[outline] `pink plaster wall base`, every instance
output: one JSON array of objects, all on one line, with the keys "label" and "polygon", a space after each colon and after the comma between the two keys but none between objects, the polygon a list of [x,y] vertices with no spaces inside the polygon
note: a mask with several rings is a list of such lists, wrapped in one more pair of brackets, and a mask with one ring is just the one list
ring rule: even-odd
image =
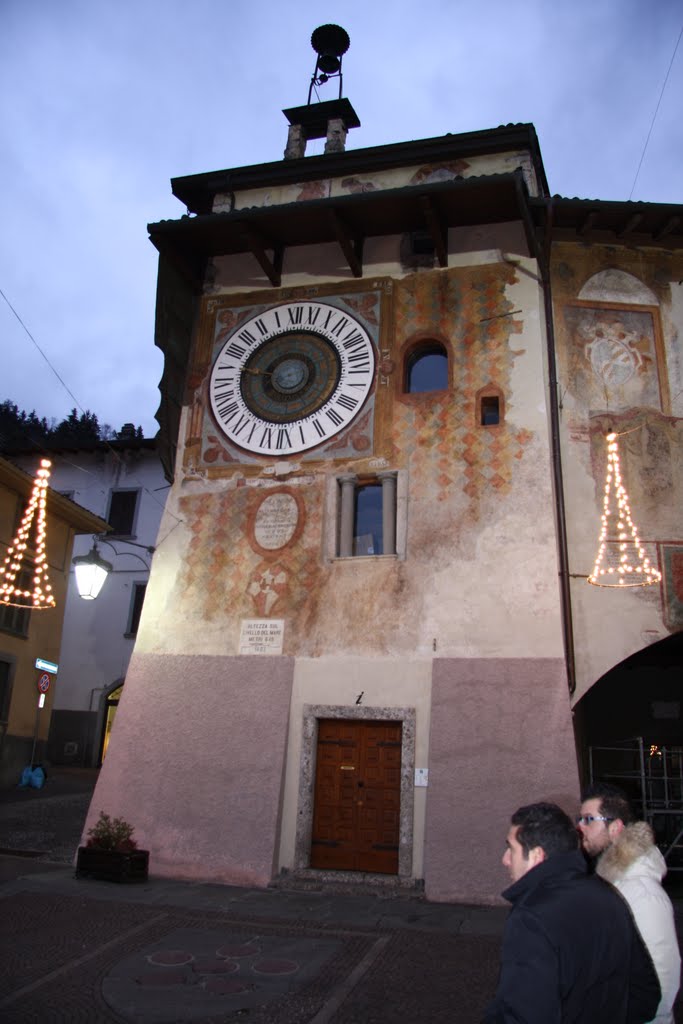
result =
[{"label": "pink plaster wall base", "polygon": [[510,816],[519,806],[542,800],[557,802],[572,815],[577,805],[579,781],[564,662],[558,659],[439,659],[434,661],[425,850],[425,889],[428,900],[475,903],[494,903],[510,881],[501,863]]},{"label": "pink plaster wall base", "polygon": [[101,810],[132,822],[139,847],[150,849],[150,874],[181,878],[214,880],[232,884],[266,886],[273,876],[280,825],[282,785],[293,669],[293,659],[276,657],[222,657],[133,654],[108,751],[91,803],[85,830],[93,824]]}]

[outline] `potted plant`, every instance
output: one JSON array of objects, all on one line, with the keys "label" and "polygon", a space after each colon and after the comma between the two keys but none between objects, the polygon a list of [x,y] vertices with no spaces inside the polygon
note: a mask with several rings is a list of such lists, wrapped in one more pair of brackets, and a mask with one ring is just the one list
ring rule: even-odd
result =
[{"label": "potted plant", "polygon": [[122,818],[113,818],[102,811],[95,825],[89,829],[86,846],[79,846],[76,865],[76,877],[121,882],[139,882],[147,880],[148,872],[149,851],[137,849],[137,844],[133,837],[134,828]]}]

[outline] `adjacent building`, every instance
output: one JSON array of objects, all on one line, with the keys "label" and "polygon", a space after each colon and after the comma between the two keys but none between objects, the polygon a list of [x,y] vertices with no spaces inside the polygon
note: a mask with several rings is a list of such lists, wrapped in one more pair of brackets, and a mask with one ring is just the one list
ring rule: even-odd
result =
[{"label": "adjacent building", "polygon": [[[154,548],[168,488],[154,439],[139,438],[130,423],[112,440],[63,445],[49,453],[52,461],[51,480],[53,489],[99,518],[105,525],[75,540],[73,555],[84,556],[92,550],[94,540],[100,554],[112,567],[96,600],[81,599],[71,564],[65,601],[60,670],[55,684],[47,754],[50,764],[97,767],[105,757],[143,607]],[[35,456],[16,454],[12,456],[20,465],[27,466]]]},{"label": "adjacent building", "polygon": [[[60,675],[62,629],[74,537],[84,533],[100,532],[107,528],[102,519],[48,487],[46,502],[46,565],[56,605],[35,610],[0,601],[0,787],[18,785],[24,766],[46,762],[47,741]],[[0,537],[3,564],[9,550],[14,550],[14,541],[30,500],[41,458],[27,459],[27,472],[0,456]],[[22,551],[21,571],[15,582],[30,591],[37,551],[35,526],[29,534],[26,550]]]}]

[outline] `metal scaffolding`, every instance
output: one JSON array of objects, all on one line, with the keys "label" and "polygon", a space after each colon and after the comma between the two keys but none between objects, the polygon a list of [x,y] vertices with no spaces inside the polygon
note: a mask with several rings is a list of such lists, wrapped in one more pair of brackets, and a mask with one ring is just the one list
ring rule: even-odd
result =
[{"label": "metal scaffolding", "polygon": [[639,816],[651,824],[669,871],[683,871],[683,746],[670,747],[645,744],[641,736],[627,740],[614,742],[611,746],[594,745],[589,747],[590,781],[606,781],[620,786],[627,794]]}]

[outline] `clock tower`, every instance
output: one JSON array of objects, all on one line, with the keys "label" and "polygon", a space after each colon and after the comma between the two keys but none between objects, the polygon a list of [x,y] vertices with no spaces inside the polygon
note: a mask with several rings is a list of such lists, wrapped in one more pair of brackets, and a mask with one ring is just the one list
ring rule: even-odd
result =
[{"label": "clock tower", "polygon": [[[188,214],[148,228],[159,255],[156,343],[165,354],[159,414],[161,446],[170,489],[133,659],[93,805],[133,820],[155,873],[260,886],[297,876],[321,883],[371,876],[376,885],[422,887],[436,900],[491,901],[500,889],[498,835],[535,778],[537,798],[574,798],[578,785],[567,687],[547,403],[547,336],[530,202],[549,194],[534,127],[525,124],[347,151],[347,134],[361,123],[342,91],[342,61],[350,40],[338,26],[324,26],[312,35],[316,61],[311,88],[339,82],[339,97],[285,110],[289,126],[284,160],[173,179],[172,188]],[[324,153],[305,156],[308,141],[324,137]]]}]

